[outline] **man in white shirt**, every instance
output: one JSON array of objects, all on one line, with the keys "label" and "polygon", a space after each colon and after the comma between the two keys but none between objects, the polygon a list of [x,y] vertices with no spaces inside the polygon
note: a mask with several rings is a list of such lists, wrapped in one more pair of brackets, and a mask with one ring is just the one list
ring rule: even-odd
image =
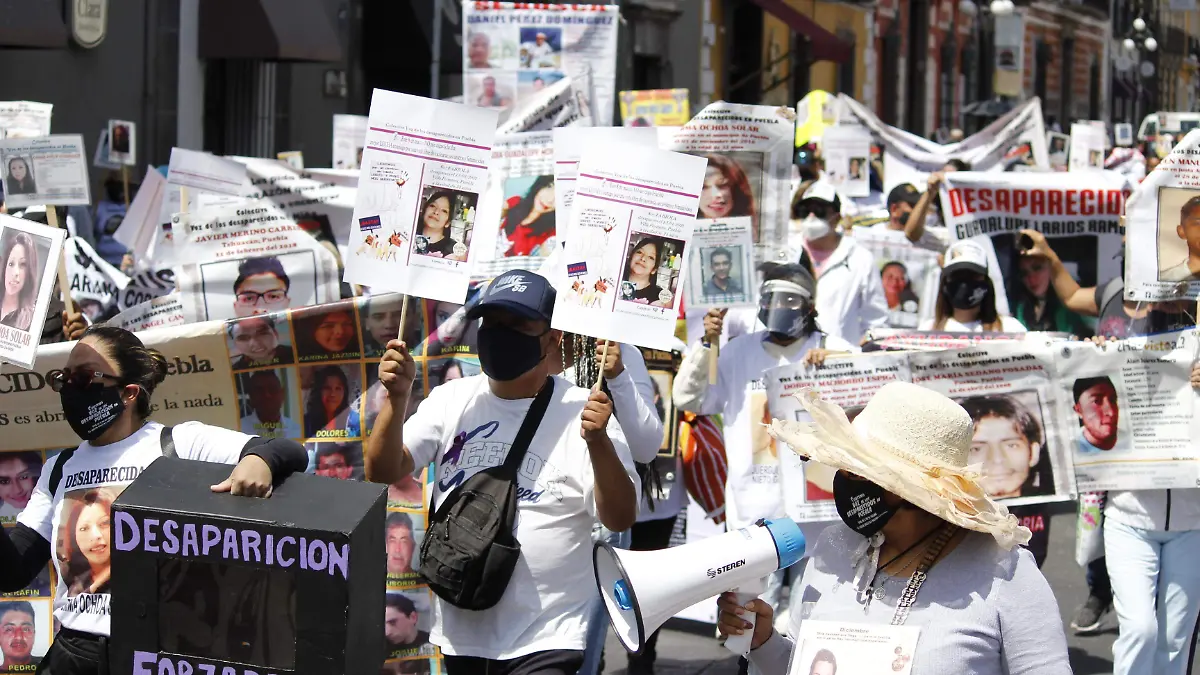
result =
[{"label": "man in white shirt", "polygon": [[561,377],[549,377],[562,332],[550,328],[556,292],[544,278],[526,270],[511,270],[494,279],[468,313],[468,320],[482,319],[477,337],[482,375],[453,380],[433,389],[407,423],[404,418],[416,369],[406,345],[397,339],[389,344],[380,366],[380,381],[389,393],[366,447],[366,476],[369,481],[392,484],[435,461],[437,466],[432,486],[435,508],[475,473],[502,464],[535,397],[545,386],[553,387],[549,405],[517,472],[518,502],[515,535],[521,546],[520,558],[499,602],[490,609],[469,612],[436,597],[430,641],[441,647],[448,675],[559,673],[573,675],[583,663],[588,609],[596,590],[591,560],[593,521],[598,518],[609,530],[622,531],[634,524],[638,508],[639,485],[636,469],[607,394],[575,387]]},{"label": "man in white shirt", "polygon": [[550,44],[545,33],[540,32],[536,35],[534,44],[525,46],[530,59],[531,67],[536,68],[553,68],[558,66],[553,45]]}]

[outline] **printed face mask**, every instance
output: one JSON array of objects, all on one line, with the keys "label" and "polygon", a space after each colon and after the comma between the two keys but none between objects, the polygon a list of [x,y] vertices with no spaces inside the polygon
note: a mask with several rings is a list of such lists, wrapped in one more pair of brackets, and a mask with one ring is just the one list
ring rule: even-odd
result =
[{"label": "printed face mask", "polygon": [[980,306],[988,294],[988,289],[986,281],[966,279],[952,279],[946,283],[945,290],[951,305],[955,309],[970,309]]},{"label": "printed face mask", "polygon": [[885,490],[869,481],[851,479],[839,471],[834,477],[833,490],[836,509],[843,522],[851,529],[865,537],[869,538],[881,530],[895,513],[896,509],[887,506],[884,500]]},{"label": "printed face mask", "polygon": [[122,387],[106,387],[99,384],[91,384],[81,388],[69,385],[64,387],[59,393],[64,416],[74,432],[85,441],[94,441],[112,426],[120,416],[126,407],[121,397]]},{"label": "printed face mask", "polygon": [[500,325],[482,326],[478,332],[479,359],[482,371],[491,379],[502,382],[514,380],[533,369],[543,358],[539,336],[527,335],[507,326]]}]

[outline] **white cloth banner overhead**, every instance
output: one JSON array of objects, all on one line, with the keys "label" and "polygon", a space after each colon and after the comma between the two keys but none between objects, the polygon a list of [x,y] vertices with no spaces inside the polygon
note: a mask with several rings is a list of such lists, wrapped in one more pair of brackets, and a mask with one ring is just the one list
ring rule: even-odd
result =
[{"label": "white cloth banner overhead", "polygon": [[1125,295],[1127,299],[1138,301],[1165,301],[1200,297],[1200,158],[1200,130],[1193,130],[1178,143],[1167,157],[1137,187],[1129,198],[1126,211],[1127,242],[1126,246],[1127,268]]},{"label": "white cloth banner overhead", "polygon": [[120,300],[121,293],[130,283],[130,278],[107,262],[84,240],[78,237],[68,237],[65,243],[64,252],[72,297],[90,321],[96,321],[110,311],[115,310]]},{"label": "white cloth banner overhead", "polygon": [[[592,72],[597,123],[602,126],[612,126],[616,85],[616,54],[619,17],[618,4],[600,5],[513,2],[478,2],[463,0],[463,26],[464,104],[499,109],[516,107],[567,77],[577,77],[588,70]],[[593,108],[589,100],[583,108]]]}]

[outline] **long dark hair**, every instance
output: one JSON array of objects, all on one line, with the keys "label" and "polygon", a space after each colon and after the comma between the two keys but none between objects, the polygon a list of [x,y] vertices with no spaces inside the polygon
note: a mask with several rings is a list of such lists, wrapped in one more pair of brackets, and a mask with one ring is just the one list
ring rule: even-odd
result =
[{"label": "long dark hair", "polygon": [[[600,371],[596,359],[597,339],[576,334],[564,333],[562,351],[564,372],[569,368],[573,368],[575,385],[582,388],[590,389],[600,377]],[[662,488],[662,479],[654,462],[646,464],[634,462],[642,485],[642,492],[651,511],[654,510],[655,497]],[[606,381],[601,380],[601,389],[607,396],[612,396]],[[569,339],[573,357],[568,361],[566,355]],[[665,416],[661,405],[655,404],[661,418]],[[675,423],[675,420],[664,420],[664,424]],[[615,404],[613,416],[616,417]]]},{"label": "long dark hair", "polygon": [[[985,332],[1003,332],[1002,324],[996,306],[996,293],[993,281],[989,275],[983,274],[988,290],[988,292],[980,306],[979,320],[983,327]],[[949,318],[953,316],[954,310],[945,289],[945,284],[948,278],[943,269],[942,276],[939,280],[939,288],[935,310],[934,330],[940,331],[945,330],[945,326]]]},{"label": "long dark hair", "polygon": [[1020,490],[1020,497],[1050,494],[1054,492],[1053,476],[1050,456],[1041,422],[1027,407],[1009,395],[991,395],[972,397],[959,403],[970,415],[975,425],[989,417],[1008,421],[1012,423],[1017,431],[1031,444],[1038,443],[1040,450],[1038,462],[1031,468]]},{"label": "long dark hair", "polygon": [[[351,395],[348,378],[340,366],[330,365],[319,368],[314,374],[311,387],[306,398],[304,416],[305,435],[311,437],[348,408]],[[323,406],[321,390],[325,381],[331,377],[337,379],[343,387],[344,395],[342,401],[331,417],[327,417]]]},{"label": "long dark hair", "polygon": [[647,236],[637,241],[634,247],[630,250],[629,255],[625,263],[626,267],[622,279],[628,281],[630,277],[633,254],[637,251],[648,245],[653,245],[656,251],[654,268],[650,274],[650,282],[655,284],[655,278],[662,263],[662,257],[664,250],[663,241],[656,237]]},{"label": "long dark hair", "polygon": [[36,303],[38,287],[40,283],[38,253],[37,249],[32,238],[28,233],[16,231],[14,236],[7,242],[3,252],[3,258],[0,262],[0,269],[6,269],[10,258],[16,247],[20,246],[25,250],[26,260],[26,272],[23,286],[18,295],[18,305],[20,309],[28,308],[32,311]]},{"label": "long dark hair", "polygon": [[421,209],[420,224],[420,230],[418,234],[424,234],[425,224],[425,214],[430,205],[439,199],[444,198],[448,201],[448,208],[449,214],[448,219],[443,229],[443,238],[449,238],[450,227],[453,220],[455,200],[455,195],[451,191],[440,190],[433,193],[423,204]]},{"label": "long dark hair", "polygon": [[[554,177],[550,175],[543,175],[537,177],[520,202],[508,210],[504,223],[504,232],[511,237],[517,226],[532,212],[537,193],[541,190],[554,185]],[[534,234],[542,234],[555,228],[555,209],[552,204],[551,210],[543,213],[531,223],[530,227]]]},{"label": "long dark hair", "polygon": [[120,327],[104,325],[93,325],[84,332],[80,340],[90,338],[105,350],[108,356],[116,362],[118,372],[115,374],[123,384],[136,384],[140,389],[137,400],[137,413],[142,420],[150,416],[150,400],[156,386],[164,380],[168,373],[167,359],[157,350],[145,347],[142,341],[133,333]]}]

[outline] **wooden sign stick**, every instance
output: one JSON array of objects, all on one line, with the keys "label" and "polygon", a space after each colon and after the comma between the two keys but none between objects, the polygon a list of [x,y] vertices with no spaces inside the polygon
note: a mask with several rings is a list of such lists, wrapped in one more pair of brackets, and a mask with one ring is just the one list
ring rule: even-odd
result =
[{"label": "wooden sign stick", "polygon": [[[58,281],[60,294],[67,316],[67,323],[71,323],[78,319],[80,315],[75,311],[70,290],[70,282],[66,262],[66,247],[64,246],[58,260]],[[58,220],[56,207],[48,205],[46,207],[47,223],[52,227],[64,227]]]},{"label": "wooden sign stick", "polygon": [[593,387],[593,391],[599,391],[604,377],[604,370],[611,341],[605,340],[604,343],[604,348],[602,352],[602,357],[597,379]]},{"label": "wooden sign stick", "polygon": [[121,168],[122,177],[124,192],[124,202],[128,212],[130,205],[129,174],[127,165],[122,165]]}]

